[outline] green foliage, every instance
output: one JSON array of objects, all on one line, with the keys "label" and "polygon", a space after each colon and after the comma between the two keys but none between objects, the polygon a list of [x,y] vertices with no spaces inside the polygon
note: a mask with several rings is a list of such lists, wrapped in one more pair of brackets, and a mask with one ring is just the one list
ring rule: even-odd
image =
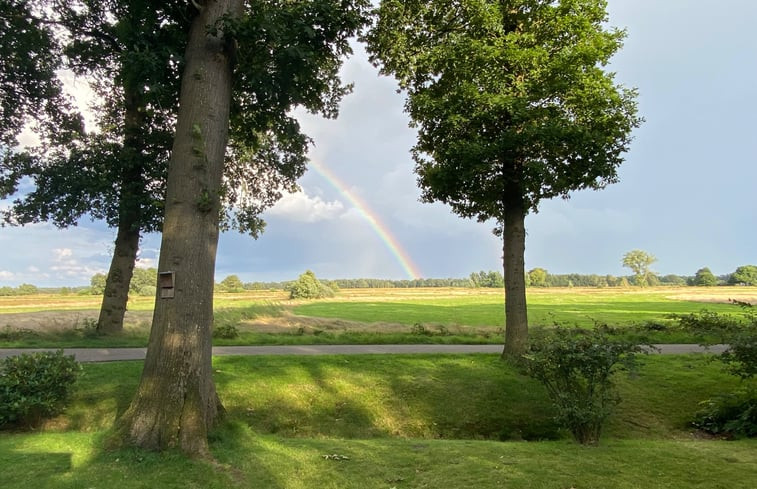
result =
[{"label": "green foliage", "polygon": [[212,333],[213,338],[234,339],[239,337],[239,329],[235,324],[231,323],[226,323],[222,324],[214,324],[213,328]]},{"label": "green foliage", "polygon": [[549,334],[532,342],[528,353],[525,357],[525,365],[528,374],[541,382],[545,387],[558,412],[557,419],[560,424],[571,431],[576,441],[582,444],[597,444],[604,424],[619,400],[612,378],[619,369],[635,367],[635,353],[642,351],[637,344],[614,341],[601,331],[570,330],[559,328]]},{"label": "green foliage", "polygon": [[752,305],[744,302],[733,301],[746,310],[740,319],[729,315],[720,315],[706,311],[677,318],[681,325],[699,335],[709,335],[728,345],[726,351],[719,356],[719,360],[725,364],[727,372],[740,378],[745,382],[741,389],[711,398],[702,403],[702,408],[696,415],[691,424],[710,433],[732,436],[757,436],[757,390],[747,383],[757,376],[757,315],[752,310]]},{"label": "green foliage", "polygon": [[497,271],[491,271],[487,272],[482,270],[483,271],[471,273],[470,280],[474,287],[499,288],[504,287],[504,279],[502,273]]},{"label": "green foliage", "polygon": [[718,435],[725,435],[731,437],[757,437],[757,390],[753,387],[740,389],[735,392],[720,395],[702,402],[701,408],[695,415],[692,425],[704,431]]},{"label": "green foliage", "polygon": [[367,37],[371,60],[380,66],[382,73],[394,75],[408,95],[405,108],[418,130],[418,141],[413,152],[424,200],[447,202],[458,215],[504,223],[505,208],[519,204],[526,212],[536,209],[541,200],[567,195],[571,191],[587,188],[598,189],[617,180],[617,168],[630,143],[630,130],[639,125],[633,91],[614,84],[613,76],[602,69],[621,45],[624,32],[607,28],[606,2],[595,0],[563,2],[520,0],[510,2],[437,0],[422,2],[381,1],[377,23]]},{"label": "green foliage", "polygon": [[636,249],[628,252],[623,256],[622,262],[623,266],[631,269],[634,274],[635,284],[642,287],[648,285],[649,277],[652,272],[651,272],[649,268],[651,264],[657,261],[657,258],[650,254],[644,251]]},{"label": "green foliage", "polygon": [[134,268],[132,278],[129,284],[129,292],[141,296],[154,297],[156,293],[157,273],[157,268],[141,268],[138,267]]},{"label": "green foliage", "polygon": [[[62,93],[62,85],[55,73],[63,64],[57,37],[52,26],[48,23],[50,11],[40,2],[25,0],[0,0],[0,162],[6,157],[3,149],[15,147],[18,142],[16,138],[28,123],[37,122],[37,128],[46,131],[63,128],[66,109],[70,108]],[[0,195],[15,191],[15,184],[0,178]],[[4,177],[3,172],[0,167],[0,177]]]},{"label": "green foliage", "polygon": [[229,275],[220,282],[220,290],[225,292],[234,293],[240,293],[244,291],[244,285],[237,275]]},{"label": "green foliage", "polygon": [[90,284],[90,293],[93,295],[102,295],[105,289],[107,277],[105,273],[97,273],[91,277]]},{"label": "green foliage", "polygon": [[704,309],[699,312],[690,313],[685,315],[673,314],[667,316],[674,320],[685,330],[699,337],[704,341],[705,338],[717,338],[719,342],[728,342],[731,337],[742,327],[741,321],[736,317],[730,314],[723,314]]},{"label": "green foliage", "polygon": [[753,265],[745,265],[737,268],[730,277],[728,283],[734,285],[750,285],[752,286],[757,285],[757,266]]},{"label": "green foliage", "polygon": [[528,272],[528,277],[530,285],[536,287],[547,287],[547,279],[548,273],[546,269],[540,268],[534,268]]},{"label": "green foliage", "polygon": [[38,293],[39,289],[35,285],[31,284],[24,283],[19,285],[16,289],[16,293],[19,295],[32,295]]},{"label": "green foliage", "polygon": [[697,271],[691,283],[695,286],[714,286],[718,285],[718,280],[710,270],[709,268],[705,267],[698,270]]},{"label": "green foliage", "polygon": [[0,427],[7,425],[21,425],[32,426],[43,418],[57,414],[62,410],[71,393],[72,387],[80,371],[80,366],[72,356],[64,356],[63,351],[53,352],[39,352],[10,357],[0,361]]},{"label": "green foliage", "polygon": [[308,270],[295,281],[290,284],[287,289],[290,294],[290,299],[318,299],[334,296],[334,291],[327,285],[319,281],[312,271]]}]

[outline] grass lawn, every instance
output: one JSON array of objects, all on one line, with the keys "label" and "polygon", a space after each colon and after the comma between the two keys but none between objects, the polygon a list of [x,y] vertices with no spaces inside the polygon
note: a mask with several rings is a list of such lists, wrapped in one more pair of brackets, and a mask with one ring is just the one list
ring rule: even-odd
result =
[{"label": "grass lawn", "polygon": [[[226,425],[212,445],[218,464],[190,461],[174,453],[156,454],[126,450],[107,452],[99,450],[100,435],[87,433],[36,435],[16,435],[0,439],[0,484],[4,489],[49,488],[169,488],[223,489],[227,488],[304,489],[476,488],[545,489],[650,489],[661,488],[754,489],[757,471],[757,445],[752,441],[610,441],[597,448],[584,448],[567,441],[531,443],[510,442],[377,439],[373,440],[295,439],[258,434],[243,425]],[[347,458],[342,460],[324,458],[333,454]]]},{"label": "grass lawn", "polygon": [[543,387],[500,362],[495,355],[391,355],[385,356],[265,357],[219,357],[214,359],[215,380],[228,415],[211,437],[211,448],[217,463],[189,461],[175,453],[156,454],[127,449],[114,451],[102,450],[103,440],[117,415],[127,407],[138,381],[142,362],[87,364],[67,413],[47,422],[37,433],[5,433],[0,440],[0,488],[101,488],[125,487],[238,488],[498,488],[754,488],[757,480],[757,440],[733,441],[701,439],[686,425],[701,400],[736,387],[739,381],[723,372],[720,364],[707,355],[647,356],[637,374],[618,376],[622,401],[608,425],[600,447],[587,448],[574,444],[554,423]]}]

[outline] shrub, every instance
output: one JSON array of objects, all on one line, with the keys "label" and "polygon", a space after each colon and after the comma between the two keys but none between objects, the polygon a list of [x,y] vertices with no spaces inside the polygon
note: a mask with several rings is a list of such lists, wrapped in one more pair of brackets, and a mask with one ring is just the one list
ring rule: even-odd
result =
[{"label": "shrub", "polygon": [[43,418],[57,414],[63,409],[81,368],[73,356],[64,356],[63,351],[54,352],[40,352],[10,357],[0,361],[0,426],[10,425],[33,426]]},{"label": "shrub", "polygon": [[757,390],[753,389],[743,389],[733,393],[721,395],[699,403],[702,407],[700,411],[696,413],[693,426],[710,433],[732,437],[757,437]]},{"label": "shrub", "polygon": [[624,368],[631,369],[635,364],[635,353],[642,351],[639,346],[630,342],[614,341],[603,331],[558,328],[553,332],[531,342],[530,349],[525,358],[526,373],[544,385],[558,413],[557,420],[562,426],[570,430],[576,441],[582,444],[598,444],[604,422],[620,399],[615,390],[612,378],[615,372]]},{"label": "shrub", "polygon": [[713,337],[717,338],[721,341],[725,342],[737,331],[742,327],[742,322],[735,317],[729,314],[720,314],[715,312],[711,312],[705,309],[698,313],[692,313],[685,315],[678,315],[674,314],[667,317],[676,320],[680,327],[689,332],[704,339]]},{"label": "shrub", "polygon": [[287,286],[287,289],[290,293],[290,299],[314,299],[334,296],[334,291],[328,286],[318,280],[312,271],[308,270],[297,278],[298,279]]},{"label": "shrub", "polygon": [[227,323],[225,324],[215,324],[213,328],[212,335],[214,338],[231,339],[237,338],[239,335],[239,331],[236,325],[231,323]]}]

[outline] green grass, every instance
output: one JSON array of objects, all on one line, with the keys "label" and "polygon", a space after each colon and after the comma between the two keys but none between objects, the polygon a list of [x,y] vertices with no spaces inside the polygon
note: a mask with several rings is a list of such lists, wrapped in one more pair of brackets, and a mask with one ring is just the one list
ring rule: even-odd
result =
[{"label": "green grass", "polygon": [[[597,323],[615,326],[627,326],[648,321],[663,321],[671,314],[687,314],[700,311],[705,308],[713,312],[724,313],[738,312],[737,308],[728,304],[704,304],[700,302],[676,300],[669,299],[658,293],[605,293],[598,291],[594,294],[585,292],[572,294],[563,293],[557,294],[531,293],[528,298],[529,323],[534,326],[550,326],[556,323],[566,326],[590,327]],[[448,326],[477,327],[483,326],[504,327],[504,298],[490,295],[482,296],[473,295],[468,297],[454,298],[408,300],[392,302],[344,302],[336,301],[313,302],[294,307],[294,312],[300,315],[343,319],[365,322],[382,322],[406,324],[422,323],[441,324]]]},{"label": "green grass", "polygon": [[[552,412],[542,387],[490,355],[392,355],[382,356],[270,357],[221,357],[214,359],[215,380],[229,415],[209,439],[216,463],[191,461],[174,452],[159,454],[127,449],[104,451],[102,441],[117,415],[126,408],[137,385],[142,362],[87,364],[68,411],[33,433],[6,433],[0,439],[0,487],[7,489],[34,487],[54,488],[312,488],[538,488],[753,488],[757,475],[757,439],[731,442],[694,438],[687,424],[699,401],[737,385],[739,381],[723,373],[720,365],[705,355],[646,356],[638,374],[618,378],[623,401],[610,421],[600,447],[587,448],[577,445],[553,425]],[[514,441],[523,438],[553,440],[534,442]]]},{"label": "green grass", "polygon": [[[552,421],[553,412],[541,385],[506,366],[494,355],[472,355],[286,356],[218,357],[214,359],[215,381],[230,418],[245,424],[257,432],[292,437],[372,438],[387,437],[466,439],[552,439],[565,436]],[[734,389],[740,381],[723,372],[721,365],[706,355],[645,356],[639,373],[619,377],[620,393],[623,401],[608,426],[607,436],[614,438],[656,439],[687,437],[690,431],[687,424],[702,401],[722,391]],[[85,431],[107,430],[119,414],[125,410],[136,388],[141,370],[141,362],[116,362],[84,365],[84,375],[66,413],[47,424],[46,429]]]},{"label": "green grass", "polygon": [[[699,441],[611,441],[600,447],[587,449],[565,441],[534,443],[477,441],[290,439],[258,434],[243,425],[225,426],[212,443],[212,449],[218,460],[217,464],[187,460],[173,453],[153,454],[125,450],[110,452],[100,450],[98,434],[14,435],[0,439],[0,484],[4,489],[49,488],[199,488],[330,489],[450,488],[567,489],[614,489],[661,488],[753,489],[757,469],[757,444],[753,441],[727,442]],[[323,458],[335,454],[349,458],[340,461]]]},{"label": "green grass", "polygon": [[[282,293],[219,294],[215,299],[216,325],[236,325],[241,333],[237,338],[213,340],[215,345],[446,343],[502,343],[504,334],[504,300],[501,291],[490,289],[392,289],[370,290],[346,290],[333,300],[293,303],[284,299]],[[529,322],[534,330],[555,325],[589,327],[602,323],[621,329],[624,336],[635,341],[665,343],[695,343],[700,339],[672,326],[671,314],[688,314],[705,310],[726,314],[739,314],[739,308],[724,303],[731,295],[754,296],[757,289],[744,287],[690,288],[672,289],[528,289]],[[99,338],[87,326],[94,319],[78,320],[79,328],[45,332],[24,330],[14,326],[14,312],[21,308],[47,309],[47,321],[56,321],[55,311],[67,312],[70,317],[82,318],[79,314],[71,316],[70,307],[97,307],[99,298],[94,296],[34,296],[0,299],[0,347],[125,347],[146,346],[149,330],[149,315],[145,314],[152,306],[151,299],[137,297],[130,305],[131,311],[141,311],[138,322],[128,323],[122,334]],[[273,332],[254,325],[257,318],[278,318],[282,326]],[[716,297],[721,303],[680,300],[683,294],[706,301]],[[663,330],[646,329],[649,323],[662,326]]]}]

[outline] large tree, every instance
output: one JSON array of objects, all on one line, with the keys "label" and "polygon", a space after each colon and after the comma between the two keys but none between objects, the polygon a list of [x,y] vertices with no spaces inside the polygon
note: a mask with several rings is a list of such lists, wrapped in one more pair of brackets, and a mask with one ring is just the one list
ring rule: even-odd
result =
[{"label": "large tree", "polygon": [[[169,168],[159,269],[165,276],[169,298],[162,298],[164,291],[159,292],[141,381],[131,405],[117,423],[124,442],[153,450],[174,446],[197,457],[208,455],[207,434],[222,409],[211,375],[211,334],[215,256],[225,187],[223,181],[226,152],[240,154],[239,147],[276,153],[280,150],[260,136],[264,122],[271,131],[300,132],[297,123],[288,115],[296,105],[330,116],[336,116],[337,103],[349,89],[340,83],[339,70],[343,56],[350,51],[348,40],[363,25],[366,2],[359,0],[260,1],[210,0],[192,3],[196,8],[192,15],[181,85],[180,106]],[[235,145],[228,149],[230,131]],[[241,199],[250,198],[243,192],[235,194]]]},{"label": "large tree", "polygon": [[605,0],[383,0],[378,10],[378,21],[367,37],[372,58],[385,74],[393,74],[407,93],[406,109],[419,135],[413,153],[423,200],[448,203],[459,216],[496,221],[495,234],[503,236],[503,264],[505,279],[506,315],[505,356],[518,356],[525,351],[528,328],[524,279],[525,215],[536,210],[543,199],[568,196],[571,191],[587,188],[598,189],[617,180],[617,170],[630,143],[632,129],[639,124],[633,90],[620,87],[603,67],[620,47],[624,32],[608,28]]},{"label": "large tree", "polygon": [[[141,233],[161,231],[167,170],[178,106],[179,82],[190,23],[196,9],[190,2],[170,2],[75,0],[38,2],[49,12],[42,19],[39,12],[26,11],[28,21],[57,29],[58,44],[51,51],[67,61],[64,65],[90,83],[97,97],[91,109],[98,126],[93,132],[73,131],[65,139],[55,132],[49,133],[39,148],[15,155],[0,167],[0,192],[5,196],[16,190],[17,183],[26,177],[34,183],[34,189],[17,199],[4,214],[5,222],[18,225],[48,220],[60,228],[75,225],[85,215],[102,220],[117,230],[114,251],[105,286],[98,324],[100,332],[109,333],[121,331]],[[292,190],[305,168],[305,155],[309,141],[285,110],[290,106],[285,56],[265,49],[245,58],[258,73],[247,75],[259,85],[253,100],[240,98],[232,108],[231,145],[226,153],[223,189],[223,229],[232,227],[257,237],[265,225],[259,215],[279,198],[283,189]],[[303,33],[300,23],[284,23],[279,19],[275,30],[266,33],[269,46],[286,45]],[[302,67],[290,63],[292,77]],[[278,80],[264,77],[277,69]],[[280,100],[274,87],[283,86]]]},{"label": "large tree", "polygon": [[622,259],[623,266],[631,269],[634,275],[634,280],[636,285],[643,287],[647,285],[652,274],[650,267],[657,259],[654,255],[642,250],[635,249],[625,253]]},{"label": "large tree", "polygon": [[186,30],[181,21],[187,7],[176,3],[162,5],[157,9],[149,2],[138,1],[126,2],[83,0],[54,1],[40,1],[40,11],[27,11],[26,21],[41,24],[52,30],[57,43],[51,52],[64,61],[61,66],[89,83],[96,96],[89,109],[97,125],[96,129],[69,131],[61,138],[61,130],[41,132],[39,146],[14,154],[0,169],[5,195],[15,191],[17,183],[27,177],[33,184],[32,190],[17,197],[11,208],[4,212],[4,222],[16,226],[45,220],[59,227],[73,226],[84,215],[103,220],[117,231],[114,250],[104,291],[98,326],[101,332],[121,331],[141,233],[160,230],[166,170],[178,97],[178,77]]}]

